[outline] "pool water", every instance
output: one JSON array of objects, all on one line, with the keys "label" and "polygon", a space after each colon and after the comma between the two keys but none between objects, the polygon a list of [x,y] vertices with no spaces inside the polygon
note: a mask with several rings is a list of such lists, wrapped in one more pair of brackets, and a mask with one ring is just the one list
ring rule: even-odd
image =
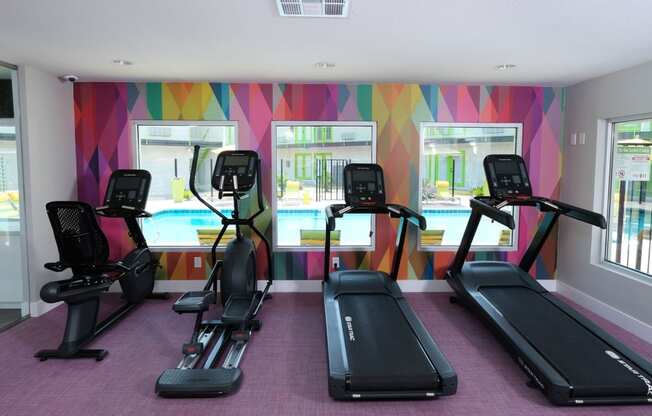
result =
[{"label": "pool water", "polygon": [[[221,228],[220,218],[209,210],[164,210],[143,221],[143,234],[150,245],[171,245],[192,246],[198,244],[196,228]],[[275,230],[278,246],[298,246],[300,242],[300,229],[324,230],[325,216],[322,210],[301,209],[295,210],[279,209],[276,214],[278,223]],[[459,245],[471,210],[425,210],[423,214],[426,218],[428,229],[445,229],[442,245]],[[362,246],[370,246],[371,215],[358,214],[346,216],[337,220],[336,227],[341,233],[341,245]],[[501,230],[506,228],[483,217],[473,244],[480,245],[494,245],[498,243]],[[231,216],[231,210],[226,209],[221,211],[227,216]]]},{"label": "pool water", "polygon": [[[436,229],[445,230],[442,241],[442,245],[456,246],[460,244],[471,212],[470,210],[426,210],[422,213],[426,219],[427,225],[427,229],[432,230]],[[473,240],[473,245],[490,246],[497,245],[500,239],[501,232],[508,229],[508,228],[483,216],[481,220]]]}]

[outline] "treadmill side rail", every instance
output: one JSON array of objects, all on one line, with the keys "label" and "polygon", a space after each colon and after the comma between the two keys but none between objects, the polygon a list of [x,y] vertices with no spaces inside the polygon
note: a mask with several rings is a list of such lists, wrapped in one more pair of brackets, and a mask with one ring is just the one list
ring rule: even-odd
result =
[{"label": "treadmill side rail", "polygon": [[448,278],[449,282],[459,295],[463,297],[464,303],[481,316],[502,343],[508,350],[519,365],[538,386],[555,404],[567,404],[570,399],[570,393],[571,387],[561,374],[544,359],[529,343],[489,301],[476,289],[465,288],[458,292],[456,279]]},{"label": "treadmill side rail", "polygon": [[[532,381],[537,385],[554,405],[619,404],[652,403],[652,396],[621,396],[583,397],[577,396],[572,385],[566,380],[562,374],[531,345],[529,341],[520,334],[501,312],[479,291],[473,280],[466,274],[462,280],[459,275],[452,276],[449,272],[447,279],[464,304],[478,314],[485,322]],[[629,360],[650,375],[650,365],[645,359],[605,332],[595,324],[584,317],[572,308],[543,289],[539,293],[560,309],[614,348],[616,352]],[[536,281],[532,283],[539,285]]]},{"label": "treadmill side rail", "polygon": [[[329,374],[329,393],[332,398],[339,400],[392,399],[404,398],[411,399],[431,399],[456,393],[457,387],[457,377],[452,367],[403,296],[397,283],[383,272],[352,271],[350,272],[334,272],[329,280],[323,283],[323,298]],[[371,387],[375,382],[370,381],[370,377],[377,377],[377,374],[360,373],[362,359],[353,353],[359,354],[363,350],[351,347],[348,336],[360,337],[358,341],[366,339],[373,343],[373,333],[356,332],[354,336],[345,330],[343,321],[351,318],[342,315],[354,312],[351,302],[361,302],[366,299],[375,307],[382,303],[380,299],[387,299],[396,306],[391,308],[402,320],[405,330],[411,337],[404,342],[414,343],[412,350],[421,352],[423,366],[431,370],[431,382],[423,382],[423,372],[410,380],[415,386],[408,389],[400,380],[386,382],[375,388]],[[340,275],[349,273],[354,274],[372,274],[379,273],[377,279],[366,279],[362,276],[354,276],[344,282]],[[358,314],[353,314],[354,329]],[[365,282],[366,290],[360,285]],[[417,383],[415,377],[422,377]],[[340,305],[347,297],[348,301]]]},{"label": "treadmill side rail", "polygon": [[439,375],[439,390],[436,394],[442,396],[446,396],[455,394],[457,390],[457,376],[454,370],[432,337],[425,328],[421,321],[404,298],[396,300],[398,304],[428,357]]},{"label": "treadmill side rail", "polygon": [[[546,294],[546,298],[576,321],[612,347],[621,356],[626,358],[641,369],[646,372],[648,376],[652,377],[652,364],[639,354],[631,349],[584,316],[561,300],[550,294]],[[649,399],[652,399],[652,394],[650,394]]]}]

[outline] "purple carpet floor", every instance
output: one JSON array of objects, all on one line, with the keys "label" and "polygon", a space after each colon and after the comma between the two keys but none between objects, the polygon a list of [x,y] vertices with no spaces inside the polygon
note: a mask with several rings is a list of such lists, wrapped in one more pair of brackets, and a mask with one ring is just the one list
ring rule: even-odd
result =
[{"label": "purple carpet floor", "polygon": [[[176,366],[180,358],[181,346],[190,333],[193,317],[177,315],[170,310],[171,301],[149,301],[108,332],[93,342],[92,347],[109,349],[109,356],[102,362],[79,360],[38,362],[33,355],[38,349],[56,347],[64,327],[65,307],[60,307],[39,318],[30,319],[0,334],[0,415],[229,415],[339,415],[480,415],[495,416],[518,415],[652,415],[652,406],[588,407],[561,408],[552,406],[541,393],[525,386],[526,377],[485,327],[471,314],[459,306],[448,303],[448,294],[406,294],[408,299],[458,373],[459,381],[458,393],[454,396],[427,401],[337,402],[330,399],[327,392],[327,372],[321,294],[276,294],[262,309],[263,328],[253,338],[243,360],[244,381],[239,392],[229,397],[209,399],[161,399],[154,394],[154,382],[163,369]],[[607,330],[647,358],[652,360],[652,346],[621,329],[582,310]]]}]

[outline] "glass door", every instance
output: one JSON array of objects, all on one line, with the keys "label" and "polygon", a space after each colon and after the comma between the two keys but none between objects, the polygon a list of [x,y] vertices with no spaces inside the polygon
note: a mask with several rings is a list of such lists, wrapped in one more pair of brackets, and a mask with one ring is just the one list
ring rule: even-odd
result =
[{"label": "glass door", "polygon": [[0,275],[0,331],[18,322],[29,313],[27,295],[27,278],[25,262],[25,241],[23,215],[24,209],[22,199],[22,177],[20,143],[20,129],[17,84],[17,71],[15,67],[8,66],[0,63],[0,263],[3,269]]}]

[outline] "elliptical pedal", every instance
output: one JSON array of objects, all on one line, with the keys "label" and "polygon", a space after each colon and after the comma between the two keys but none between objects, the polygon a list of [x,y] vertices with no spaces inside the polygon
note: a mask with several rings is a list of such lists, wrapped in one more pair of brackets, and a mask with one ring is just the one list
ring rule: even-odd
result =
[{"label": "elliptical pedal", "polygon": [[215,397],[231,393],[238,389],[241,383],[242,373],[239,368],[217,368],[213,369],[167,369],[160,375],[156,383],[155,392],[162,397]]},{"label": "elliptical pedal", "polygon": [[236,330],[238,331],[233,331],[231,335],[231,339],[235,342],[248,342],[250,339],[250,333],[249,331],[241,330]]},{"label": "elliptical pedal", "polygon": [[195,355],[200,355],[204,352],[204,347],[202,343],[196,342],[194,343],[185,343],[182,348],[182,353],[183,351],[184,356]]}]

